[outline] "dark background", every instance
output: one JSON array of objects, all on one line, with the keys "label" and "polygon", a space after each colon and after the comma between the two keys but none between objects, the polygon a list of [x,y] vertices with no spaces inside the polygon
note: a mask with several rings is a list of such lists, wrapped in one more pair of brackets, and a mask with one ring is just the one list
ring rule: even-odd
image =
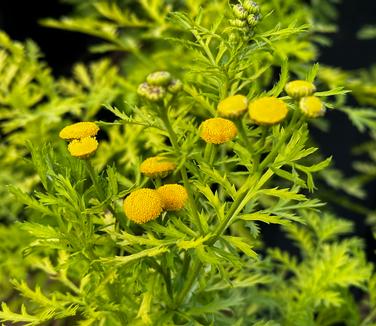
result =
[{"label": "dark background", "polygon": [[[55,75],[65,75],[69,74],[72,64],[78,61],[86,61],[92,58],[86,47],[96,40],[86,35],[46,28],[39,25],[37,20],[48,17],[58,18],[70,14],[72,10],[71,6],[61,3],[57,0],[0,0],[0,28],[6,31],[12,39],[23,40],[29,38],[33,39],[41,48],[46,60],[52,68]],[[376,0],[342,0],[342,3],[338,4],[339,12],[338,24],[339,32],[332,35],[333,46],[321,49],[320,63],[350,70],[367,67],[376,62],[376,40],[359,41],[356,37],[357,32],[363,25],[376,25]],[[327,115],[333,127],[328,135],[313,130],[314,136],[326,156],[333,155],[336,165],[350,177],[354,172],[351,167],[352,159],[350,149],[365,140],[368,136],[359,134],[345,116],[338,112],[333,111]],[[376,246],[369,227],[364,223],[364,217],[337,207],[337,214],[355,221],[357,234],[367,239],[367,250],[371,259],[375,258],[374,253]],[[376,186],[374,182],[367,190],[369,195],[366,201],[368,207],[376,209]],[[274,235],[273,227],[268,227],[265,234],[273,243]]]}]

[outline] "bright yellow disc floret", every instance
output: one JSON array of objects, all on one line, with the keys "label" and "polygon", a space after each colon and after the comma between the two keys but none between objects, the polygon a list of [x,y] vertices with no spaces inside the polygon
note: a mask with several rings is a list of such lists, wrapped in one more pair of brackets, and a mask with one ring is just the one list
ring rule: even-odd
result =
[{"label": "bright yellow disc floret", "polygon": [[299,98],[312,95],[316,90],[316,88],[314,84],[310,82],[302,80],[296,80],[288,83],[287,83],[285,87],[286,93],[290,96],[294,98]]},{"label": "bright yellow disc floret", "polygon": [[300,108],[303,113],[307,116],[311,118],[315,118],[324,115],[325,111],[325,107],[321,100],[317,97],[313,96],[307,96],[309,97],[304,97],[300,100],[299,105]]},{"label": "bright yellow disc floret", "polygon": [[156,190],[146,188],[142,188],[132,192],[128,197],[126,197],[123,204],[123,208],[126,216],[135,223],[142,224],[155,219],[162,213],[163,209],[162,199]]},{"label": "bright yellow disc floret", "polygon": [[162,200],[164,210],[175,211],[182,209],[185,205],[187,201],[188,197],[188,195],[186,189],[182,186],[178,184],[167,184],[157,189],[157,191],[161,198]]},{"label": "bright yellow disc floret", "polygon": [[84,137],[86,138],[72,140],[68,145],[68,150],[72,156],[79,158],[86,158],[92,154],[96,151],[98,147],[98,143],[95,137]]},{"label": "bright yellow disc floret", "polygon": [[248,101],[246,97],[242,95],[232,95],[234,96],[230,96],[219,102],[218,107],[217,109],[220,116],[232,118],[233,117],[238,117],[242,115],[246,110],[247,109]]},{"label": "bright yellow disc floret", "polygon": [[91,122],[80,122],[64,127],[59,134],[60,138],[69,140],[72,139],[80,139],[86,137],[91,137],[96,136],[99,130],[99,128],[95,123]]},{"label": "bright yellow disc floret", "polygon": [[141,173],[142,173],[149,177],[165,177],[168,173],[172,171],[176,168],[176,164],[173,162],[163,157],[162,157],[154,156],[156,157],[151,157],[147,159],[141,163],[140,168]]},{"label": "bright yellow disc floret", "polygon": [[263,125],[271,125],[276,124],[282,121],[287,115],[288,111],[286,103],[280,99],[273,97],[263,97],[252,101],[249,105],[249,113],[250,117],[256,124]]},{"label": "bright yellow disc floret", "polygon": [[208,143],[217,144],[221,144],[229,141],[233,139],[237,134],[237,129],[235,124],[231,121],[226,119],[220,118],[212,118],[204,121],[201,125],[201,138]]}]

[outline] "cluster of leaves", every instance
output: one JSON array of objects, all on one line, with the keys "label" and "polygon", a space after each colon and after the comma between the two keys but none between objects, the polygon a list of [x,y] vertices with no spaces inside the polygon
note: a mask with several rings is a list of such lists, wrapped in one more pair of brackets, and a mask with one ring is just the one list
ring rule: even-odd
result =
[{"label": "cluster of leaves", "polygon": [[[334,1],[315,1],[314,9],[298,1],[260,1],[265,17],[251,37],[232,42],[230,36],[237,32],[227,24],[232,12],[226,1],[200,1],[125,0],[116,2],[92,1],[77,9],[81,16],[60,21],[45,20],[44,25],[87,33],[106,41],[92,48],[98,52],[117,51],[129,53],[122,59],[120,70],[105,59],[87,66],[78,63],[73,70],[73,78],[54,79],[41,59],[36,45],[30,41],[22,45],[1,34],[1,77],[0,110],[0,125],[4,141],[2,145],[0,185],[13,184],[6,192],[2,216],[25,221],[3,227],[0,232],[13,235],[17,242],[4,241],[0,246],[1,272],[0,285],[4,290],[0,320],[36,325],[63,318],[67,324],[94,325],[211,325],[334,325],[341,323],[366,326],[375,324],[376,283],[372,265],[367,263],[361,239],[343,236],[352,231],[351,223],[324,212],[323,203],[314,196],[316,173],[324,170],[331,162],[321,158],[310,141],[308,125],[294,101],[286,97],[291,113],[284,123],[269,128],[250,124],[246,117],[236,122],[240,134],[235,141],[219,147],[204,144],[197,133],[199,122],[215,115],[217,102],[231,94],[242,93],[251,99],[262,95],[281,96],[290,75],[328,85],[330,90],[318,93],[329,107],[342,108],[360,130],[374,130],[374,116],[370,111],[345,107],[343,86],[352,89],[358,101],[370,101],[361,83],[346,75],[331,74],[332,68],[319,69],[310,63],[317,58],[316,45],[328,42],[321,32],[333,31]],[[161,152],[177,161],[177,169],[167,182],[182,182],[189,192],[189,203],[184,211],[164,213],[158,220],[139,226],[130,222],[122,211],[122,199],[132,190],[143,186],[154,187],[153,181],[140,175],[138,167],[141,159]],[[58,129],[73,120],[96,120],[103,104],[118,119],[114,123],[98,121],[106,140],[100,140],[100,147],[92,161],[99,173],[93,181],[87,162],[70,157],[63,143],[57,139]],[[166,100],[161,107],[137,100],[134,90],[151,69],[169,69],[184,79],[184,92]],[[279,238],[284,234],[296,244],[299,251],[296,255],[266,246],[262,240],[263,224],[277,224]],[[12,284],[21,297],[9,290],[9,274],[14,277]],[[361,148],[372,153],[374,143]],[[22,144],[26,140],[31,141],[26,149]],[[168,15],[172,9],[180,11]]]},{"label": "cluster of leaves", "polygon": [[[34,185],[38,183],[38,179],[23,159],[28,156],[29,152],[24,146],[27,141],[37,144],[50,140],[55,144],[57,138],[56,133],[68,121],[80,119],[88,120],[93,118],[101,108],[104,101],[111,103],[122,93],[123,86],[122,79],[118,74],[117,68],[113,67],[108,60],[104,59],[87,67],[82,64],[77,64],[73,69],[74,78],[55,80],[52,75],[51,71],[41,59],[41,55],[37,46],[31,40],[23,44],[11,41],[3,31],[0,35],[0,77],[1,81],[0,96],[0,124],[2,139],[0,147],[0,162],[2,169],[0,173],[1,185],[16,184],[26,191],[30,191]],[[14,220],[20,213],[21,206],[11,197],[6,189],[1,186],[0,191],[3,201],[0,211],[0,219]]]}]

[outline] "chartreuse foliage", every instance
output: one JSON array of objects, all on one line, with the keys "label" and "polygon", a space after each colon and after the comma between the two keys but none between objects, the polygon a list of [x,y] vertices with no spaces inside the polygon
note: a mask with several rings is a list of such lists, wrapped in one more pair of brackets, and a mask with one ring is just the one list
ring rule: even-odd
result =
[{"label": "chartreuse foliage", "polygon": [[[320,33],[332,30],[335,13],[332,1],[316,1],[313,9],[297,0],[260,2],[262,16],[253,16],[244,23],[237,21],[227,1],[183,1],[142,0],[110,2],[103,1],[77,2],[81,16],[60,21],[44,20],[45,25],[91,34],[105,41],[92,49],[97,52],[118,51],[128,53],[121,63],[124,73],[105,59],[88,65],[76,64],[72,78],[54,79],[42,59],[35,44],[11,42],[5,34],[0,34],[1,60],[0,124],[5,141],[1,146],[1,184],[9,184],[2,216],[20,221],[1,228],[0,260],[2,299],[1,321],[36,325],[61,320],[68,325],[339,325],[374,325],[376,312],[376,282],[372,265],[366,260],[362,240],[348,235],[354,228],[349,221],[333,216],[315,194],[317,173],[336,187],[329,173],[325,174],[332,158],[323,158],[310,140],[309,121],[300,110],[298,101],[284,94],[286,82],[296,77],[313,82],[319,87],[316,95],[329,107],[343,110],[361,131],[374,129],[374,114],[368,109],[353,110],[345,105],[346,89],[352,89],[359,100],[364,99],[364,88],[351,87],[350,78],[314,63],[317,43],[328,42]],[[234,121],[238,134],[232,140],[220,145],[205,143],[200,137],[200,122],[216,116],[218,102],[233,94],[243,94],[250,100],[265,96],[279,97],[288,106],[288,114],[282,122],[271,126],[257,125],[247,115]],[[185,209],[165,212],[155,220],[136,226],[123,213],[123,199],[138,188],[158,188],[163,183],[180,183],[188,193]],[[92,157],[81,160],[70,156],[64,143],[58,136],[60,129],[72,121],[97,121],[100,109],[115,117],[116,121],[98,121],[100,147]],[[151,70],[167,69],[183,80],[183,89],[152,101],[161,93],[153,92],[141,99],[136,93],[137,87]],[[177,164],[168,179],[150,179],[140,173],[140,161],[155,155],[164,155]],[[262,235],[273,223],[277,238],[286,237],[298,250],[289,252],[264,244]],[[370,153],[372,144],[361,148]],[[16,292],[11,293],[10,281]],[[360,191],[358,183],[353,193]]]}]

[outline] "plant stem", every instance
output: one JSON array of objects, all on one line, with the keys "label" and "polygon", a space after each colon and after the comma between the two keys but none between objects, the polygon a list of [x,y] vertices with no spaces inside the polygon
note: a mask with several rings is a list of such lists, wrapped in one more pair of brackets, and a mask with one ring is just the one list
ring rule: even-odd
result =
[{"label": "plant stem", "polygon": [[[192,213],[196,224],[201,234],[205,234],[204,233],[200,220],[198,213],[198,210],[188,178],[187,172],[185,166],[183,165],[180,170],[184,185],[186,189],[188,194],[188,198]],[[173,129],[170,122],[167,111],[167,108],[163,107],[160,110],[162,120],[168,132],[170,141],[174,148],[177,153],[179,151],[179,147],[176,134]]]},{"label": "plant stem", "polygon": [[[251,195],[259,190],[273,175],[273,171],[269,169],[264,173],[263,172],[267,165],[274,160],[278,155],[280,148],[286,140],[293,132],[295,130],[294,126],[297,122],[298,118],[300,115],[298,111],[295,111],[291,120],[285,131],[284,135],[281,137],[276,145],[273,149],[259,166],[258,171],[247,180],[239,190],[239,195],[233,203],[230,208],[224,219],[218,226],[214,232],[214,236],[209,240],[208,244],[213,245],[217,240],[220,235],[224,232],[231,222],[239,213],[242,210],[249,200]],[[256,183],[251,182],[255,180]],[[254,185],[252,188],[252,183]]]},{"label": "plant stem", "polygon": [[244,127],[243,122],[242,120],[236,120],[235,123],[238,129],[240,137],[243,141],[245,145],[248,150],[252,149],[252,147],[250,143]]},{"label": "plant stem", "polygon": [[206,143],[204,153],[204,161],[208,163],[209,166],[212,167],[214,162],[217,150],[216,149],[216,145],[210,143]]},{"label": "plant stem", "polygon": [[98,197],[100,201],[104,201],[105,200],[105,196],[102,188],[99,182],[98,176],[95,171],[89,158],[85,160],[87,171],[90,177],[96,191]]},{"label": "plant stem", "polygon": [[197,277],[202,266],[202,265],[201,261],[197,259],[193,263],[193,264],[187,274],[188,276],[187,280],[185,283],[183,288],[177,297],[175,302],[175,306],[176,308],[180,306],[188,294],[191,289],[193,284]]}]

